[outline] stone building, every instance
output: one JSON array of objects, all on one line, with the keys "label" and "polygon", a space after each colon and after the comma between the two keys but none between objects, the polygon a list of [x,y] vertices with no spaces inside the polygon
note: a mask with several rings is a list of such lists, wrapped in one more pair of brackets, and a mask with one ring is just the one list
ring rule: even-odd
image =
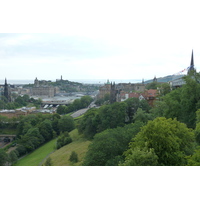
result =
[{"label": "stone building", "polygon": [[54,97],[57,91],[57,88],[56,88],[52,86],[50,86],[43,81],[41,85],[39,81],[37,78],[36,78],[34,82],[34,87],[32,89],[31,94],[34,96],[41,96]]},{"label": "stone building", "polygon": [[105,98],[103,97],[107,94],[111,95],[110,94],[111,90],[111,82],[110,84],[109,80],[106,81],[108,82],[103,85],[105,86],[100,87],[98,96],[96,97],[99,99]]},{"label": "stone building", "polygon": [[104,98],[106,94],[109,94],[110,96],[110,102],[112,103],[117,101],[121,101],[120,93],[129,93],[134,91],[137,92],[143,92],[145,91],[145,87],[144,83],[138,83],[134,84],[130,83],[119,83],[121,84],[110,83],[108,79],[107,83],[104,84],[104,86],[100,87],[98,96],[96,97],[99,99],[100,99]]}]

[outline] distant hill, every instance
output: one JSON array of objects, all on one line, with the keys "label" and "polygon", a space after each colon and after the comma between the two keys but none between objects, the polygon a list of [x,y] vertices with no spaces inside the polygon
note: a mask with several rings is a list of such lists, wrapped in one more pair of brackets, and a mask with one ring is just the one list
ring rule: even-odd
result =
[{"label": "distant hill", "polygon": [[[157,82],[167,82],[180,78],[184,76],[185,75],[168,75],[168,76],[157,78]],[[146,84],[153,82],[153,79],[149,80],[143,82]]]}]

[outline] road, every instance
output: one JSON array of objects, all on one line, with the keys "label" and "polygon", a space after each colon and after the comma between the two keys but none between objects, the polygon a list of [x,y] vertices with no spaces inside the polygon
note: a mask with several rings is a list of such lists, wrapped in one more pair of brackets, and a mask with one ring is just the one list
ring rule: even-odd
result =
[{"label": "road", "polygon": [[80,116],[84,114],[89,108],[84,108],[86,109],[82,109],[77,111],[71,115],[73,118],[79,117]]}]

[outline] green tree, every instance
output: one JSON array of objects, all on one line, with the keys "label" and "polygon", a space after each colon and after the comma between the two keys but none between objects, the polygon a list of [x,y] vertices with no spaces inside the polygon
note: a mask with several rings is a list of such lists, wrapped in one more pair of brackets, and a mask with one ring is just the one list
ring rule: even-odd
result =
[{"label": "green tree", "polygon": [[27,153],[25,152],[27,152],[25,147],[22,145],[18,144],[16,150],[18,153],[18,157],[20,157],[25,154]]},{"label": "green tree", "polygon": [[187,157],[188,161],[188,166],[200,166],[200,146],[198,146],[193,155],[191,155]]},{"label": "green tree", "polygon": [[129,153],[126,157],[124,163],[120,165],[127,166],[157,166],[158,164],[158,157],[155,153],[153,149],[149,149],[143,148],[145,149],[136,148],[135,149],[131,149]]},{"label": "green tree", "polygon": [[15,150],[11,151],[8,155],[8,159],[11,165],[13,165],[18,159],[18,155],[19,155],[17,151]]},{"label": "green tree", "polygon": [[129,120],[129,122],[133,122],[133,118],[135,114],[140,106],[140,102],[139,99],[134,97],[135,98],[130,98],[125,101],[128,107],[127,108],[127,112]]},{"label": "green tree", "polygon": [[160,93],[161,96],[165,96],[167,94],[171,92],[171,88],[169,84],[167,83],[163,83],[162,85],[161,83],[160,89],[159,87]]},{"label": "green tree", "polygon": [[[188,127],[195,128],[196,116],[196,112],[200,107],[200,95],[199,90],[200,92],[200,86],[199,82],[196,81],[195,77],[193,78],[189,76],[185,76],[187,77],[184,77],[186,84],[182,87],[181,100],[181,118],[180,120],[188,125]],[[196,78],[198,78],[197,76]]]},{"label": "green tree", "polygon": [[88,107],[93,100],[91,96],[83,96],[83,98],[82,96],[80,100],[81,104],[81,108],[85,108]]},{"label": "green tree", "polygon": [[81,101],[80,99],[75,99],[73,103],[73,110],[76,110],[74,111],[78,110],[82,108]]},{"label": "green tree", "polygon": [[149,151],[152,149],[158,157],[158,165],[174,166],[179,165],[187,165],[186,155],[192,155],[194,150],[194,134],[192,130],[187,128],[185,124],[179,122],[175,119],[168,119],[161,117],[148,122],[147,126],[142,127],[141,131],[140,131],[130,144],[130,149],[125,152],[125,157],[131,157],[130,155],[137,147],[141,150],[146,149]]},{"label": "green tree", "polygon": [[198,75],[196,75],[192,77],[190,76],[185,76],[184,79],[186,84],[185,84],[180,88],[172,91],[161,98],[162,103],[163,107],[159,107],[160,110],[158,110],[158,104],[156,103],[155,109],[157,110],[153,113],[157,113],[159,116],[158,111],[162,112],[161,113],[160,116],[163,116],[167,118],[177,118],[178,121],[185,123],[188,127],[193,128],[195,128],[196,114],[195,114],[198,108],[199,110],[200,106],[200,92],[199,94],[200,89],[200,85],[198,81]]},{"label": "green tree", "polygon": [[74,119],[70,116],[63,116],[59,119],[58,124],[60,131],[64,132],[67,131],[69,132],[73,130],[75,127]]},{"label": "green tree", "polygon": [[25,102],[29,102],[30,98],[29,95],[25,94],[26,95],[22,95],[24,96],[22,97],[24,101]]},{"label": "green tree", "polygon": [[140,121],[146,124],[148,121],[148,120],[152,120],[152,118],[153,118],[151,114],[147,113],[140,108],[138,108],[138,109],[134,116],[133,120],[136,121]]},{"label": "green tree", "polygon": [[26,106],[28,104],[24,101],[23,97],[19,96],[15,99],[15,102],[19,104],[19,106]]},{"label": "green tree", "polygon": [[44,165],[45,166],[52,166],[52,161],[51,157],[48,157],[45,162]]},{"label": "green tree", "polygon": [[89,109],[84,115],[80,122],[79,127],[78,125],[78,130],[80,134],[85,134],[83,135],[87,138],[91,138],[89,139],[93,138],[93,137],[97,132],[97,128],[99,123],[101,123],[99,118],[99,120],[98,121],[99,116],[98,118],[98,110],[95,108],[91,108],[93,109]]},{"label": "green tree", "polygon": [[6,104],[4,100],[3,101],[1,96],[0,105],[0,109],[5,109],[6,108]]},{"label": "green tree", "polygon": [[57,109],[57,113],[61,115],[64,114],[66,114],[66,106],[62,105],[59,105]]},{"label": "green tree", "polygon": [[50,120],[46,119],[38,125],[39,131],[41,135],[42,135],[46,142],[47,141],[48,141],[53,138],[53,130],[52,125]]},{"label": "green tree", "polygon": [[78,154],[74,151],[72,151],[70,156],[69,161],[74,162],[72,163],[77,163],[78,161]]},{"label": "green tree", "polygon": [[63,133],[59,136],[57,140],[56,147],[58,149],[72,142],[72,140],[68,133],[69,132],[65,132]]},{"label": "green tree", "polygon": [[98,125],[97,132],[100,132],[109,128],[115,128],[118,126],[123,126],[125,125],[125,121],[128,116],[127,115],[127,104],[124,102],[118,103],[120,102],[116,102],[114,103],[109,105],[105,105],[100,108],[99,109],[98,116],[100,120],[100,122]]},{"label": "green tree", "polygon": [[152,89],[158,89],[156,88],[160,85],[156,82],[152,82],[146,85],[146,89],[149,89],[147,90]]},{"label": "green tree", "polygon": [[120,127],[113,129],[108,129],[102,132],[95,135],[93,140],[89,147],[85,157],[83,165],[90,166],[97,166],[114,165],[118,165],[119,161],[123,161],[123,153],[128,147],[128,145],[132,138],[139,132],[140,128],[143,124],[141,122],[137,122],[137,123],[127,125],[124,127]]},{"label": "green tree", "polygon": [[3,149],[0,149],[0,166],[4,166],[8,160],[8,157],[6,153]]}]

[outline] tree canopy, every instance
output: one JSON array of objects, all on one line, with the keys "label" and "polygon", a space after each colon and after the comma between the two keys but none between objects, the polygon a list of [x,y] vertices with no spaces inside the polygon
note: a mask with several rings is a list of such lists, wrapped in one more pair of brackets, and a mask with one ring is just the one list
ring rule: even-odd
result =
[{"label": "tree canopy", "polygon": [[93,166],[118,165],[119,161],[123,161],[123,153],[128,147],[128,145],[132,138],[139,132],[140,128],[143,124],[144,123],[138,122],[136,123],[127,125],[124,127],[120,127],[113,129],[108,129],[102,132],[95,135],[93,141],[89,146],[88,152],[86,153],[85,160],[83,164],[84,165]]},{"label": "tree canopy", "polygon": [[[174,165],[172,166],[179,165],[185,165],[187,161],[185,156],[193,154],[195,142],[194,134],[192,130],[187,128],[185,124],[179,122],[175,119],[168,119],[161,117],[148,122],[147,125],[143,126],[140,131],[132,141],[130,144],[130,149],[125,152],[125,162],[132,163],[137,163],[135,159],[138,157],[133,155],[139,155],[138,151],[142,151],[141,156],[146,151],[147,154],[151,153],[151,159],[155,158],[155,154],[158,158],[158,165],[168,165],[166,166]],[[132,159],[135,161],[130,161]]]}]

